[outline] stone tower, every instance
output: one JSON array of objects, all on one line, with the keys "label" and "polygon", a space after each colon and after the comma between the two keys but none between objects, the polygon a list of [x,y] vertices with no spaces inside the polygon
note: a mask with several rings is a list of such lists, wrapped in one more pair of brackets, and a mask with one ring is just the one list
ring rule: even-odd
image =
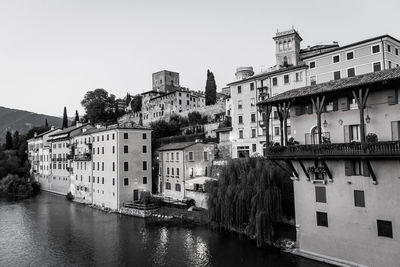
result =
[{"label": "stone tower", "polygon": [[300,43],[302,39],[299,34],[294,28],[290,30],[284,31],[281,32],[277,31],[276,36],[272,38],[276,41],[276,63],[279,68],[285,67],[293,65],[297,66],[300,60]]},{"label": "stone tower", "polygon": [[179,73],[166,70],[163,70],[152,74],[152,90],[155,91],[167,93],[176,90],[180,88],[179,77]]}]

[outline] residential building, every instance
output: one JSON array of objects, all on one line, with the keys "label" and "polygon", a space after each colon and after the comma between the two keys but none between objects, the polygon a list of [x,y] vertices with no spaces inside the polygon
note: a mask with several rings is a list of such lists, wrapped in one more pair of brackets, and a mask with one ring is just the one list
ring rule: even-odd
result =
[{"label": "residential building", "polygon": [[269,160],[285,160],[294,181],[295,215],[297,235],[297,254],[343,266],[397,266],[400,261],[400,214],[396,211],[400,205],[398,194],[400,190],[400,111],[399,99],[400,77],[400,68],[393,68],[308,86],[284,92],[259,103],[263,108],[276,107],[286,107],[282,112],[290,112],[290,118],[293,129],[291,134],[301,144],[267,148],[266,155]]},{"label": "residential building", "polygon": [[158,149],[159,153],[159,193],[165,197],[182,200],[186,197],[185,192],[185,182],[200,176],[209,176],[211,172],[211,168],[214,157],[216,143],[203,143],[198,141],[196,142],[191,142],[171,143],[163,146]]},{"label": "residential building", "polygon": [[[254,103],[290,90],[313,84],[355,76],[398,66],[400,62],[400,56],[397,52],[400,48],[400,41],[388,35],[380,36],[340,47],[336,41],[331,44],[311,46],[301,50],[302,39],[296,30],[292,29],[287,31],[277,32],[274,38],[276,49],[276,65],[261,73],[252,75],[249,67],[245,68],[238,68],[236,74],[236,80],[228,85],[231,91],[232,137],[234,141],[232,145],[232,158],[243,157],[248,155],[265,153],[266,142],[286,144],[292,136],[292,128],[290,120],[285,119],[291,113],[282,113],[283,107],[272,107],[271,110],[257,109]],[[267,126],[265,123],[266,115],[272,117]],[[282,125],[284,120],[287,125]],[[287,136],[287,141],[282,137]],[[269,133],[267,141],[267,132]]]},{"label": "residential building", "polygon": [[116,125],[105,127],[98,127],[88,130],[73,138],[74,153],[73,162],[73,171],[71,177],[71,186],[70,190],[77,200],[112,209],[117,210],[122,207],[123,203],[129,201],[135,201],[139,200],[141,192],[146,191],[151,193],[152,178],[151,173],[151,129],[142,126],[125,124],[127,125]]}]

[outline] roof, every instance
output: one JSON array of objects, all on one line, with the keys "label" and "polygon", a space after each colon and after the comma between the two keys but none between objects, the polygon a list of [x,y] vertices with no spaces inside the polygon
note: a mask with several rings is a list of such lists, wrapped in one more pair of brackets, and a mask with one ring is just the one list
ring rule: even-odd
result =
[{"label": "roof", "polygon": [[225,127],[221,128],[218,128],[211,131],[220,132],[225,132],[232,131],[233,128],[231,127]]},{"label": "roof", "polygon": [[366,43],[379,39],[385,38],[389,38],[394,40],[399,43],[400,43],[400,41],[397,39],[391,36],[386,34],[386,35],[377,36],[372,38],[367,39],[353,43],[333,49],[316,54],[317,55],[312,54],[308,56],[304,56],[302,57],[303,61],[305,59],[313,58],[312,57],[321,55],[344,49],[348,48],[352,46],[359,45],[365,43]]},{"label": "roof", "polygon": [[171,143],[163,146],[156,150],[160,151],[175,150],[182,150],[199,142],[191,141],[191,142],[187,142]]},{"label": "roof", "polygon": [[95,127],[88,129],[84,132],[80,133],[78,136],[88,135],[96,133],[103,132],[107,131],[120,129],[131,130],[151,130],[151,128],[144,126],[136,124],[134,124],[130,122],[124,122],[126,123],[119,124],[115,124],[111,125],[103,126],[99,128]]},{"label": "roof", "polygon": [[88,124],[81,124],[83,125],[76,127],[78,126],[73,126],[63,129],[60,131],[56,133],[49,136],[50,137],[58,136],[59,135],[68,134],[75,130],[79,129],[85,126],[90,125]]},{"label": "roof", "polygon": [[155,93],[164,94],[166,93],[154,90],[149,90],[151,91],[147,91],[140,94],[143,95],[151,93]]},{"label": "roof", "polygon": [[260,102],[256,105],[274,104],[280,102],[284,100],[307,97],[324,93],[338,91],[362,86],[366,86],[384,82],[393,81],[395,80],[400,81],[400,67],[395,68],[356,76],[355,77],[347,78],[309,86],[299,88],[290,90]]},{"label": "roof", "polygon": [[52,132],[59,130],[59,128],[54,128],[56,129],[51,129],[47,131],[37,135],[33,138],[36,138],[41,137]]}]

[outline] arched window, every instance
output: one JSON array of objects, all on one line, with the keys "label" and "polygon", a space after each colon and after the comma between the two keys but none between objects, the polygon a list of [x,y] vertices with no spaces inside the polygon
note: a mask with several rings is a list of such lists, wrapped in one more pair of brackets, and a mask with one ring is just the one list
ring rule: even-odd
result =
[{"label": "arched window", "polygon": [[284,56],[283,61],[284,66],[287,66],[288,64],[288,60],[287,56]]},{"label": "arched window", "polygon": [[281,42],[279,42],[279,51],[282,51],[283,49],[283,43]]},{"label": "arched window", "polygon": [[[311,133],[311,144],[319,144],[318,137],[318,130],[317,126],[316,126],[312,128]],[[321,128],[321,132],[322,134],[322,130]]]}]

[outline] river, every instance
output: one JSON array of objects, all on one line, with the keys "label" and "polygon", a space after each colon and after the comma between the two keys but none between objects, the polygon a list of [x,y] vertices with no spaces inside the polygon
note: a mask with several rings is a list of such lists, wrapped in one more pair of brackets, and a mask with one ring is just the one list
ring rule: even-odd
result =
[{"label": "river", "polygon": [[79,204],[68,202],[64,197],[46,193],[42,193],[35,198],[19,201],[10,201],[0,198],[0,266],[174,266],[277,266],[322,267],[327,265],[299,257],[270,250],[256,248],[255,242],[248,240],[239,240],[237,235],[210,231],[207,227],[193,227],[195,228],[147,226],[142,219],[115,214],[110,214]]}]

